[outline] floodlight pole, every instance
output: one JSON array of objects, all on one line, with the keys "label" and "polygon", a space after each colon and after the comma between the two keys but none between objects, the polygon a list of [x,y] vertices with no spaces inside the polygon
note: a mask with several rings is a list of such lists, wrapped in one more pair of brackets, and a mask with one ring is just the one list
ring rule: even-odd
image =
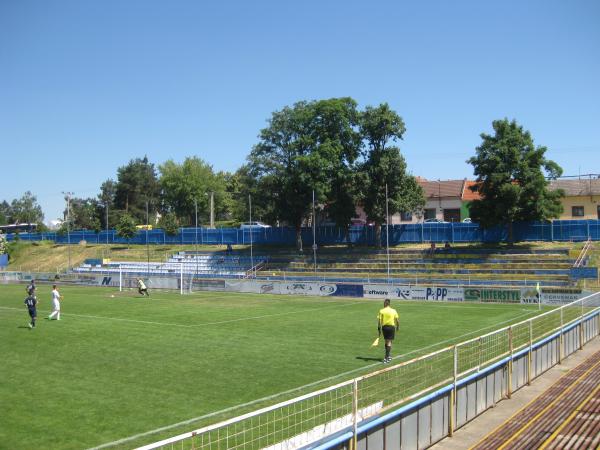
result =
[{"label": "floodlight pole", "polygon": [[312,212],[313,218],[312,222],[313,234],[313,251],[314,267],[314,271],[316,277],[317,265],[317,258],[316,251],[317,253],[316,234],[316,226],[315,203],[315,192],[313,188],[312,195]]},{"label": "floodlight pole", "polygon": [[388,191],[388,187],[387,182],[385,186],[386,204],[386,242],[387,264],[387,269],[388,285],[390,282],[390,265],[389,242],[389,210]]},{"label": "floodlight pole", "polygon": [[253,240],[252,217],[251,200],[251,196],[249,193],[248,197],[249,201],[249,220],[250,228],[249,226],[250,238],[250,251],[251,265],[251,269],[254,273],[254,277],[256,278],[256,274],[254,269],[253,258]]},{"label": "floodlight pole", "polygon": [[67,202],[67,227],[68,249],[68,266],[67,271],[70,270],[71,266],[71,258],[70,237],[70,199],[73,194],[73,192],[63,192],[65,191],[61,192],[66,196]]},{"label": "floodlight pole", "polygon": [[194,199],[195,209],[195,246],[196,274],[196,278],[198,274],[198,218],[197,203],[197,199]]},{"label": "floodlight pole", "polygon": [[214,221],[214,193],[212,190],[210,193],[210,228],[213,229],[215,228]]},{"label": "floodlight pole", "polygon": [[109,214],[109,209],[108,211],[109,206],[108,201],[105,203],[106,215],[106,242],[107,246],[109,242],[108,235],[109,226],[108,222]]},{"label": "floodlight pole", "polygon": [[149,242],[148,238],[149,218],[149,202],[150,201],[146,200],[146,237],[147,257],[147,277],[149,277],[149,267],[150,261]]}]

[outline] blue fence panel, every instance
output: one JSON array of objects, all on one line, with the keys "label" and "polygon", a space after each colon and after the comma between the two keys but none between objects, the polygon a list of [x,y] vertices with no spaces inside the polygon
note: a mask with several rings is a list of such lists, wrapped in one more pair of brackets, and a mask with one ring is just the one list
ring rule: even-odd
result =
[{"label": "blue fence panel", "polygon": [[[93,243],[126,244],[194,244],[223,245],[250,244],[294,245],[296,241],[296,229],[291,227],[274,227],[259,229],[219,228],[215,229],[199,228],[181,228],[175,236],[169,236],[162,229],[148,230],[141,230],[130,240],[119,237],[114,229],[97,232],[82,230],[74,230],[67,235],[54,232],[40,233],[20,233],[19,239],[27,241],[51,240],[63,244],[69,243],[76,244],[83,240]],[[422,223],[418,224],[389,225],[389,245],[408,243],[435,242],[503,242],[508,240],[508,227],[504,225],[482,230],[476,223]],[[518,223],[513,224],[513,238],[518,241],[580,241],[589,239],[600,240],[600,220],[595,220]],[[339,244],[350,243],[360,245],[375,245],[376,229],[372,226],[352,226],[347,229],[328,226],[315,228],[315,237],[318,245]],[[305,227],[300,230],[305,247],[313,244],[313,228]],[[381,244],[386,245],[386,225],[381,227]],[[6,238],[10,241],[15,240],[15,234],[8,234]]]}]

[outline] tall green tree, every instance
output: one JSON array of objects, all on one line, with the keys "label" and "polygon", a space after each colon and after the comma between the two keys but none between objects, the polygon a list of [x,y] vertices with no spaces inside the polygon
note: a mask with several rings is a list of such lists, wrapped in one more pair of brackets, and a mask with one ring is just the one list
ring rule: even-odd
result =
[{"label": "tall green tree", "polygon": [[215,218],[225,218],[229,207],[229,195],[227,191],[227,185],[226,174],[222,172],[215,174],[211,166],[196,156],[187,158],[180,164],[170,160],[159,166],[163,208],[167,211],[174,212],[186,225],[195,225],[195,201],[197,204],[199,220],[203,219],[208,220],[210,212],[210,192],[214,195]]},{"label": "tall green tree", "polygon": [[[81,229],[92,230],[98,232],[101,228],[100,221],[102,208],[101,210],[98,200],[91,198],[70,198],[70,208],[69,217],[70,221],[69,225],[71,230]],[[65,208],[65,219],[67,216],[67,212]]]},{"label": "tall green tree", "polygon": [[4,234],[0,231],[0,255],[8,252],[8,246],[6,238]]},{"label": "tall green tree", "polygon": [[482,198],[471,203],[470,214],[473,220],[480,223],[485,228],[503,224],[508,226],[508,241],[513,242],[513,223],[519,221],[546,220],[559,217],[562,211],[560,199],[564,194],[561,190],[549,191],[546,175],[550,178],[557,178],[563,173],[559,164],[545,158],[546,147],[536,146],[529,132],[525,130],[514,120],[503,119],[492,121],[494,135],[481,134],[482,142],[476,149],[476,156],[470,158],[467,162],[473,165],[477,183],[472,190],[479,192]]},{"label": "tall green tree", "polygon": [[364,159],[359,168],[359,184],[361,202],[369,220],[375,223],[376,237],[376,245],[381,246],[381,225],[387,222],[386,213],[386,184],[388,189],[388,209],[390,216],[399,212],[412,212],[421,209],[426,204],[422,188],[418,184],[415,177],[407,173],[406,163],[398,147],[392,144],[402,139],[406,129],[402,118],[385,103],[375,107],[367,107],[361,116],[361,122],[360,131],[365,143],[363,155]]},{"label": "tall green tree", "polygon": [[[103,182],[100,188],[100,193],[98,196],[98,208],[102,210],[98,214],[103,227],[110,229],[116,225],[118,218],[118,212],[115,206],[115,200],[117,188],[117,184],[113,179],[108,179]],[[108,212],[108,219],[107,216],[107,210]]]},{"label": "tall green tree", "polygon": [[146,201],[154,205],[158,201],[160,193],[160,189],[154,165],[148,161],[146,156],[142,158],[133,159],[125,166],[120,167],[117,172],[117,180],[114,198],[114,204],[117,210],[121,210],[133,217],[136,222],[142,224],[146,224]]},{"label": "tall green tree", "polygon": [[303,221],[310,213],[313,189],[318,203],[326,203],[333,198],[332,186],[351,171],[350,167],[358,157],[360,146],[360,137],[357,131],[358,114],[355,101],[350,98],[336,98],[310,102],[302,101],[273,113],[268,127],[260,131],[260,141],[253,149],[248,159],[248,172],[256,180],[259,192],[268,192],[271,199],[272,210],[271,216],[296,228],[297,244],[301,250],[302,244],[300,231]]},{"label": "tall green tree", "polygon": [[176,215],[172,212],[168,212],[162,216],[159,222],[159,226],[163,229],[166,234],[170,236],[176,236],[179,230],[179,226]]},{"label": "tall green tree", "polygon": [[37,197],[27,190],[20,199],[14,199],[11,204],[11,221],[17,223],[42,223],[44,218],[41,206],[37,202]]},{"label": "tall green tree", "polygon": [[9,223],[11,220],[11,214],[12,216],[10,204],[5,200],[3,200],[0,204],[0,225],[4,225]]},{"label": "tall green tree", "polygon": [[229,175],[227,179],[227,191],[231,200],[230,208],[232,217],[239,222],[244,222],[248,221],[250,216],[249,203],[250,197],[252,201],[252,216],[253,220],[257,220],[272,224],[277,224],[279,217],[274,201],[274,197],[268,190],[264,190],[268,184],[266,177],[260,178],[260,184],[258,177],[253,173],[252,168],[249,164],[245,164],[234,173]]},{"label": "tall green tree", "polygon": [[137,232],[136,223],[135,219],[127,213],[122,214],[116,227],[117,235],[127,240],[128,242],[128,248],[131,239],[135,236]]}]

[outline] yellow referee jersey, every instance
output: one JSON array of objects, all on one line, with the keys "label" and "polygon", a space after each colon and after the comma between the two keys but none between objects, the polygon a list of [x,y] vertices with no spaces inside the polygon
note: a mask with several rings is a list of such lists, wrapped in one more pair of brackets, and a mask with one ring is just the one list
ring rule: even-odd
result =
[{"label": "yellow referee jersey", "polygon": [[378,316],[379,323],[383,326],[389,325],[396,326],[395,320],[399,318],[397,311],[389,306],[387,306],[379,311]]}]

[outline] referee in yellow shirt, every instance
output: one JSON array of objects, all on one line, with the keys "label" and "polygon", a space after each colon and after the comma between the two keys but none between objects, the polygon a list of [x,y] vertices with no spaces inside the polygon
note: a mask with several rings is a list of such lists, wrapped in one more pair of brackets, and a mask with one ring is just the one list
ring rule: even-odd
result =
[{"label": "referee in yellow shirt", "polygon": [[392,359],[390,355],[392,343],[395,337],[395,333],[399,328],[399,317],[397,311],[390,306],[390,299],[384,299],[384,308],[381,309],[378,314],[378,332],[380,336],[382,333],[385,341],[385,357],[383,361],[385,363],[389,363]]}]

